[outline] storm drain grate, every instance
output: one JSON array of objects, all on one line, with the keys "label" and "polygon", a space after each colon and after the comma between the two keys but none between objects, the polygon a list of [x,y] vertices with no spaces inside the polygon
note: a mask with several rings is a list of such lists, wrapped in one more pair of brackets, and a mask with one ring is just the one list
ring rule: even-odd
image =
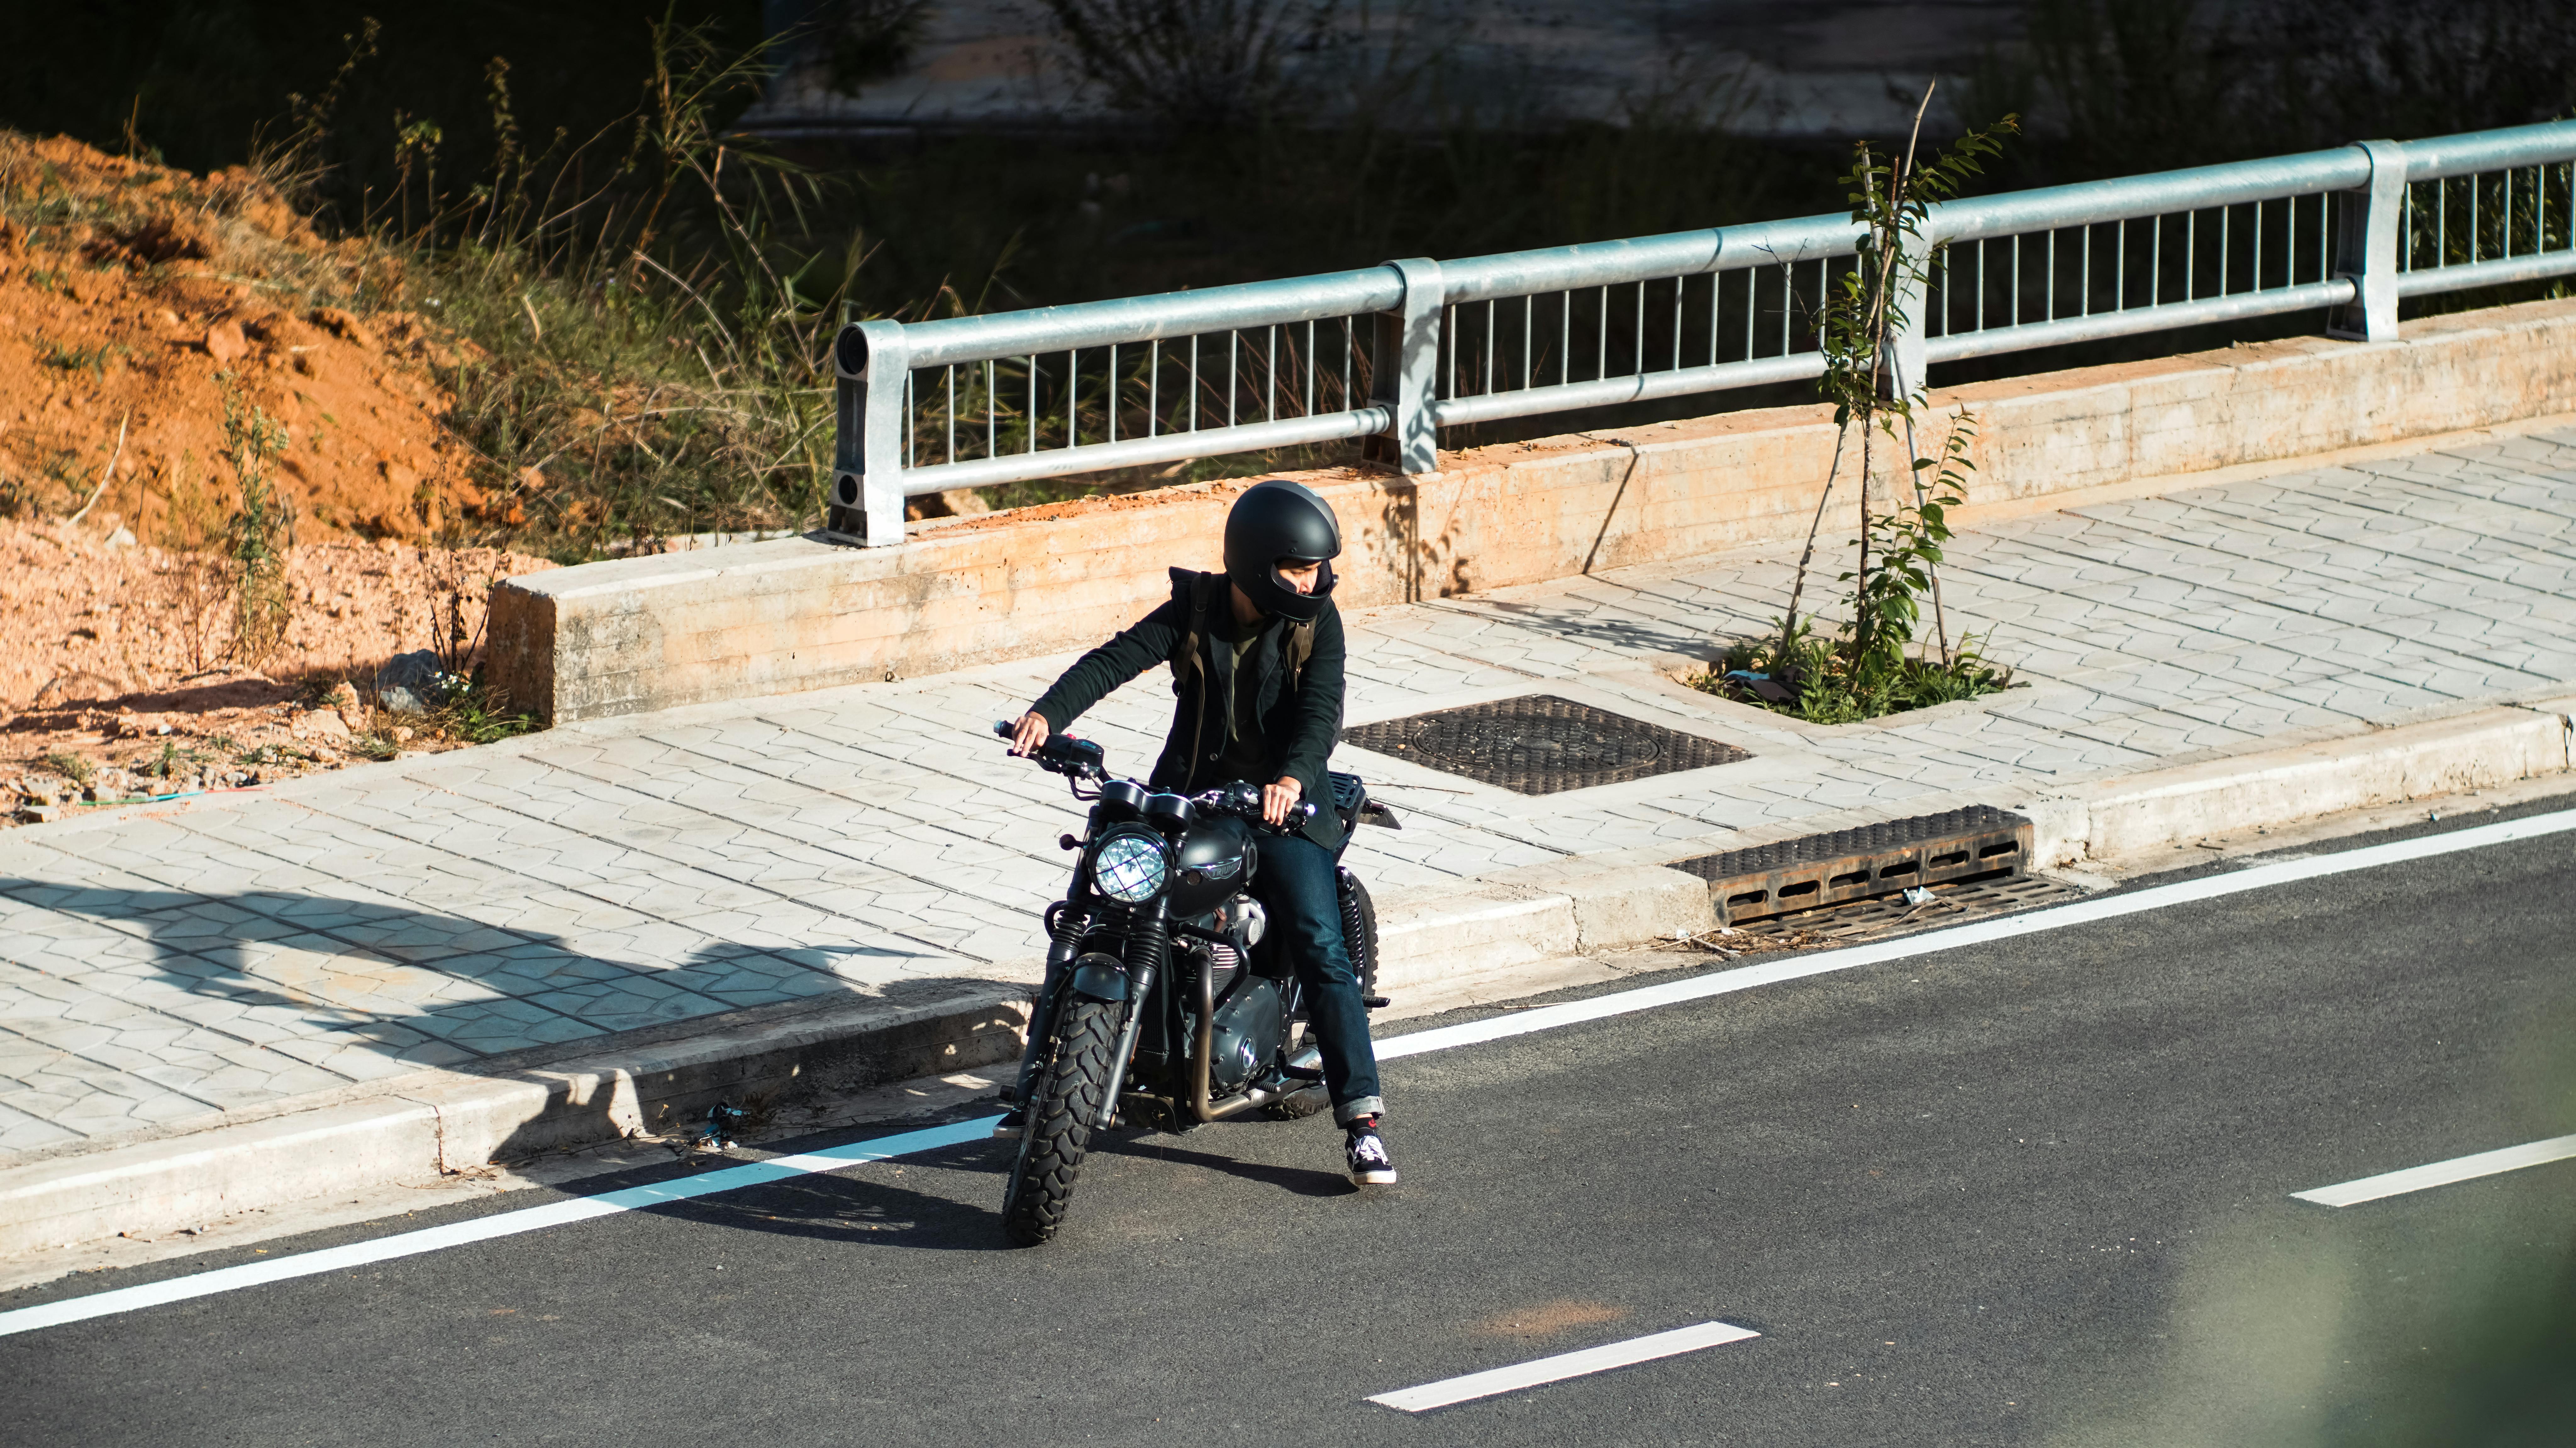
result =
[{"label": "storm drain grate", "polygon": [[1812,946],[1856,944],[2069,901],[2086,893],[2077,887],[2032,875],[1930,885],[1934,900],[1918,906],[1897,893],[1752,920],[1738,928],[1742,936]]},{"label": "storm drain grate", "polygon": [[1986,805],[1959,809],[1675,862],[1670,866],[1708,880],[1719,918],[1729,924],[1875,896],[1907,888],[1975,878],[2026,875],[2032,827],[2024,817]]},{"label": "storm drain grate", "polygon": [[1352,745],[1529,795],[1542,795],[1733,763],[1751,757],[1745,750],[1553,696],[1532,695],[1443,710],[1348,729],[1342,738]]}]

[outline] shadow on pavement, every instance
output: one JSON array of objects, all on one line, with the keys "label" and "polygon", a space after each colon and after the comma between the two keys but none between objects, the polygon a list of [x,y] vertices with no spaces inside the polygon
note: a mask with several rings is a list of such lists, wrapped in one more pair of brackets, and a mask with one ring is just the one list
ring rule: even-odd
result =
[{"label": "shadow on pavement", "polygon": [[1105,1144],[1095,1142],[1094,1155],[1111,1154],[1153,1159],[1205,1170],[1315,1198],[1350,1195],[1358,1190],[1344,1175],[1237,1159],[1164,1144],[1169,1138],[1146,1137],[1112,1141]]},{"label": "shadow on pavement", "polygon": [[[1015,1250],[1002,1233],[999,1181],[1009,1159],[1003,1144],[979,1141],[872,1166],[864,1175],[817,1173],[773,1184],[646,1209],[652,1213],[704,1224],[793,1237],[925,1250],[982,1252]],[[989,1207],[909,1188],[899,1180],[902,1169],[923,1168],[972,1172],[993,1182]]]},{"label": "shadow on pavement", "polygon": [[[625,1039],[744,1010],[820,1006],[836,998],[929,1003],[987,983],[944,973],[871,986],[840,975],[835,967],[855,957],[884,963],[942,958],[905,937],[821,948],[767,948],[695,937],[668,965],[643,964],[673,928],[650,919],[625,931],[624,960],[603,957],[558,934],[506,927],[390,903],[273,890],[226,894],[77,886],[0,876],[0,897],[111,928],[84,938],[0,940],[0,956],[92,997],[55,997],[9,1014],[8,1029],[64,1054],[66,1070],[108,1090],[133,1072],[110,1063],[140,1058],[152,1084],[222,1110],[426,1067],[503,1073],[574,1053],[616,1053]],[[532,1147],[580,1137],[559,1115]],[[613,1102],[595,1104],[603,1124]]]}]

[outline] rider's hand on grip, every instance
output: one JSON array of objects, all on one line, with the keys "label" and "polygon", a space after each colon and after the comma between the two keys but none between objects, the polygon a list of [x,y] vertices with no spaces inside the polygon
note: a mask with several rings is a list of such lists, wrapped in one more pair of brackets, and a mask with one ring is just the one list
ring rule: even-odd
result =
[{"label": "rider's hand on grip", "polygon": [[1035,711],[1029,711],[1015,723],[996,723],[996,734],[1011,740],[1011,754],[1023,757],[1033,756],[1048,740],[1053,730],[1043,715]]},{"label": "rider's hand on grip", "polygon": [[1301,822],[1312,815],[1311,806],[1300,810],[1299,801],[1302,795],[1302,784],[1292,777],[1283,777],[1262,790],[1262,816],[1271,826],[1286,826],[1294,816]]}]

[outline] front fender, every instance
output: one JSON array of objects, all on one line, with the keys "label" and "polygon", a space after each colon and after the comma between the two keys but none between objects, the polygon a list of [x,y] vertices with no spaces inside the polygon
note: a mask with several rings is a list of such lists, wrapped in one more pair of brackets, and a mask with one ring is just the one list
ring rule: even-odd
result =
[{"label": "front fender", "polygon": [[1106,953],[1095,952],[1078,957],[1071,969],[1070,988],[1076,995],[1103,1002],[1121,1002],[1129,997],[1129,980],[1124,962]]}]

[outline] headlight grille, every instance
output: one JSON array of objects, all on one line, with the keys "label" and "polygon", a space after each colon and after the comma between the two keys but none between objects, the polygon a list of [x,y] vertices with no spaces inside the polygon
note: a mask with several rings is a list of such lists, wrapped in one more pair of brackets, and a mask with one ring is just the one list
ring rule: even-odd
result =
[{"label": "headlight grille", "polygon": [[1140,904],[1155,898],[1164,888],[1169,874],[1165,851],[1159,841],[1143,834],[1119,834],[1103,842],[1095,859],[1093,873],[1096,887],[1109,898],[1123,904]]}]

